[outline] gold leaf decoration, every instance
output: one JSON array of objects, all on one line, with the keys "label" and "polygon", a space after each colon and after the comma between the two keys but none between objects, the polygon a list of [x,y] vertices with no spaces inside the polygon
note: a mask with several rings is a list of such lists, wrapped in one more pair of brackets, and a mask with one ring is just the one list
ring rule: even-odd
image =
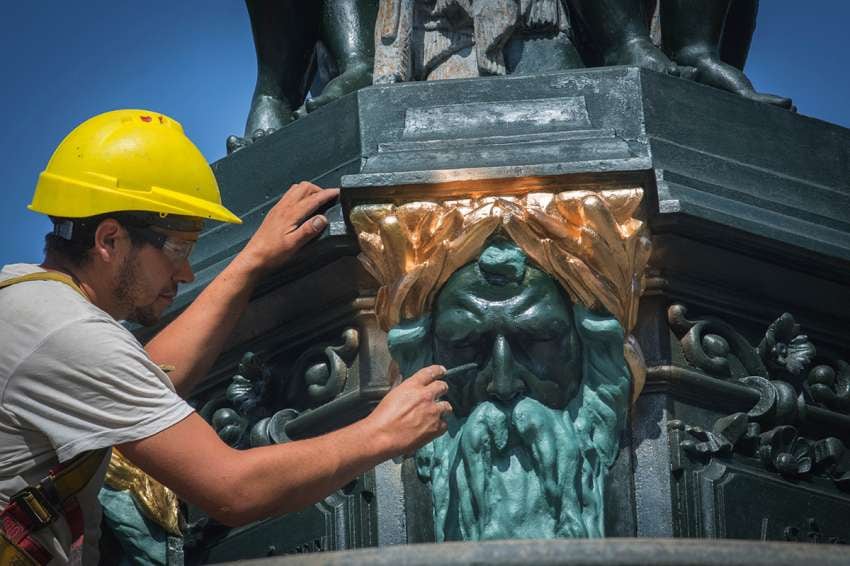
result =
[{"label": "gold leaf decoration", "polygon": [[457,200],[413,202],[400,205],[376,204],[356,206],[349,215],[361,245],[360,261],[380,285],[376,302],[376,311],[382,328],[387,331],[402,320],[416,318],[430,309],[437,292],[455,271],[475,258],[491,235],[500,229],[517,244],[537,266],[557,279],[573,301],[597,311],[604,310],[616,317],[628,334],[636,322],[639,300],[644,288],[644,271],[652,247],[645,224],[634,217],[643,195],[640,187],[597,191],[580,190],[555,193],[530,193],[523,196],[492,196]]}]

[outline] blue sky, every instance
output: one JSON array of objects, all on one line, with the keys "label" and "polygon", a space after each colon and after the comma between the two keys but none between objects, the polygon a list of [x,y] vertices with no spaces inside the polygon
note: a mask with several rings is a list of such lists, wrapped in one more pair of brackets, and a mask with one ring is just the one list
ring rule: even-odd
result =
[{"label": "blue sky", "polygon": [[[172,116],[179,121],[210,162],[225,156],[224,141],[228,134],[242,132],[255,78],[255,63],[250,27],[244,4],[237,0],[149,0],[142,2],[95,0],[78,1],[40,0],[36,2],[3,2],[3,16],[0,20],[0,116],[0,171],[3,197],[0,209],[0,263],[40,262],[43,236],[50,228],[48,219],[26,209],[37,177],[57,144],[73,127],[90,116],[111,109],[126,107],[146,108]],[[850,1],[824,0],[808,3],[789,0],[762,0],[758,26],[746,71],[759,90],[793,97],[800,113],[850,127],[850,38],[846,29],[850,18]],[[821,13],[805,7],[819,6]]]}]

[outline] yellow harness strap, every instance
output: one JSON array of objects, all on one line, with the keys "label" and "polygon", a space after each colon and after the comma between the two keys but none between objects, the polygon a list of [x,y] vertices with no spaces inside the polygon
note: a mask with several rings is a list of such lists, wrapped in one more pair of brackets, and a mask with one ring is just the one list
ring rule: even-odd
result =
[{"label": "yellow harness strap", "polygon": [[0,282],[0,290],[15,284],[32,281],[56,281],[64,283],[69,286],[82,296],[88,300],[87,296],[84,292],[74,281],[71,277],[63,273],[51,271],[31,273],[26,275],[9,278]]}]

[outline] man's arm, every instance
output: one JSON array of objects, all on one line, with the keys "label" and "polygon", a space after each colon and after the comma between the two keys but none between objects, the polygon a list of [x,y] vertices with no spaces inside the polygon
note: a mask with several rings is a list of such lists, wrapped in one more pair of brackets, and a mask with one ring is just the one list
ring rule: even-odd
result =
[{"label": "man's arm", "polygon": [[188,395],[196,384],[206,375],[247,306],[255,286],[264,275],[283,265],[305,244],[323,231],[328,219],[320,215],[309,218],[316,209],[336,198],[338,189],[322,189],[308,182],[303,182],[292,186],[269,212],[260,227],[245,247],[234,259],[175,320],[156,335],[145,347],[152,361],[176,367],[169,376],[180,395]]},{"label": "man's arm", "polygon": [[446,370],[439,366],[431,366],[420,371],[391,391],[368,417],[352,425],[319,437],[242,451],[233,449],[222,442],[208,424],[195,413],[175,425],[145,439],[120,445],[120,451],[138,466],[177,493],[179,497],[196,505],[222,523],[236,526],[274,515],[298,510],[316,502],[388,458],[410,452],[444,432],[447,428],[442,416],[452,410],[448,402],[438,400],[449,388],[440,378]]}]

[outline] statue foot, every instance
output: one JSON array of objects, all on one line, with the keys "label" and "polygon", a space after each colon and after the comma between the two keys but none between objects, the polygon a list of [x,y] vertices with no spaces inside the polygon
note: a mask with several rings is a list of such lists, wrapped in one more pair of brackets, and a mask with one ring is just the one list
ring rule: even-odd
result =
[{"label": "statue foot", "polygon": [[250,145],[270,134],[274,133],[275,129],[273,127],[268,129],[258,129],[253,132],[251,136],[241,137],[234,135],[227,136],[226,142],[227,154],[229,155]]},{"label": "statue foot", "polygon": [[305,102],[295,113],[295,118],[299,118],[345,95],[372,84],[373,75],[372,71],[373,67],[371,63],[361,61],[351,65],[340,74],[328,82],[320,95]]},{"label": "statue foot", "polygon": [[244,137],[232,135],[227,138],[226,143],[228,155],[243,148],[274,132],[292,121],[294,117],[287,100],[281,95],[260,93],[255,91],[247,120]]},{"label": "statue foot", "polygon": [[632,65],[655,71],[672,75],[679,75],[678,66],[673,62],[657,47],[647,38],[638,36],[631,39],[607,54],[605,60],[605,65]]},{"label": "statue foot", "polygon": [[790,98],[755,91],[753,85],[741,70],[720,60],[717,56],[707,53],[677,59],[680,64],[694,66],[697,70],[695,80],[702,83],[735,93],[743,97],[757,102],[769,104],[792,110],[792,102]]}]

